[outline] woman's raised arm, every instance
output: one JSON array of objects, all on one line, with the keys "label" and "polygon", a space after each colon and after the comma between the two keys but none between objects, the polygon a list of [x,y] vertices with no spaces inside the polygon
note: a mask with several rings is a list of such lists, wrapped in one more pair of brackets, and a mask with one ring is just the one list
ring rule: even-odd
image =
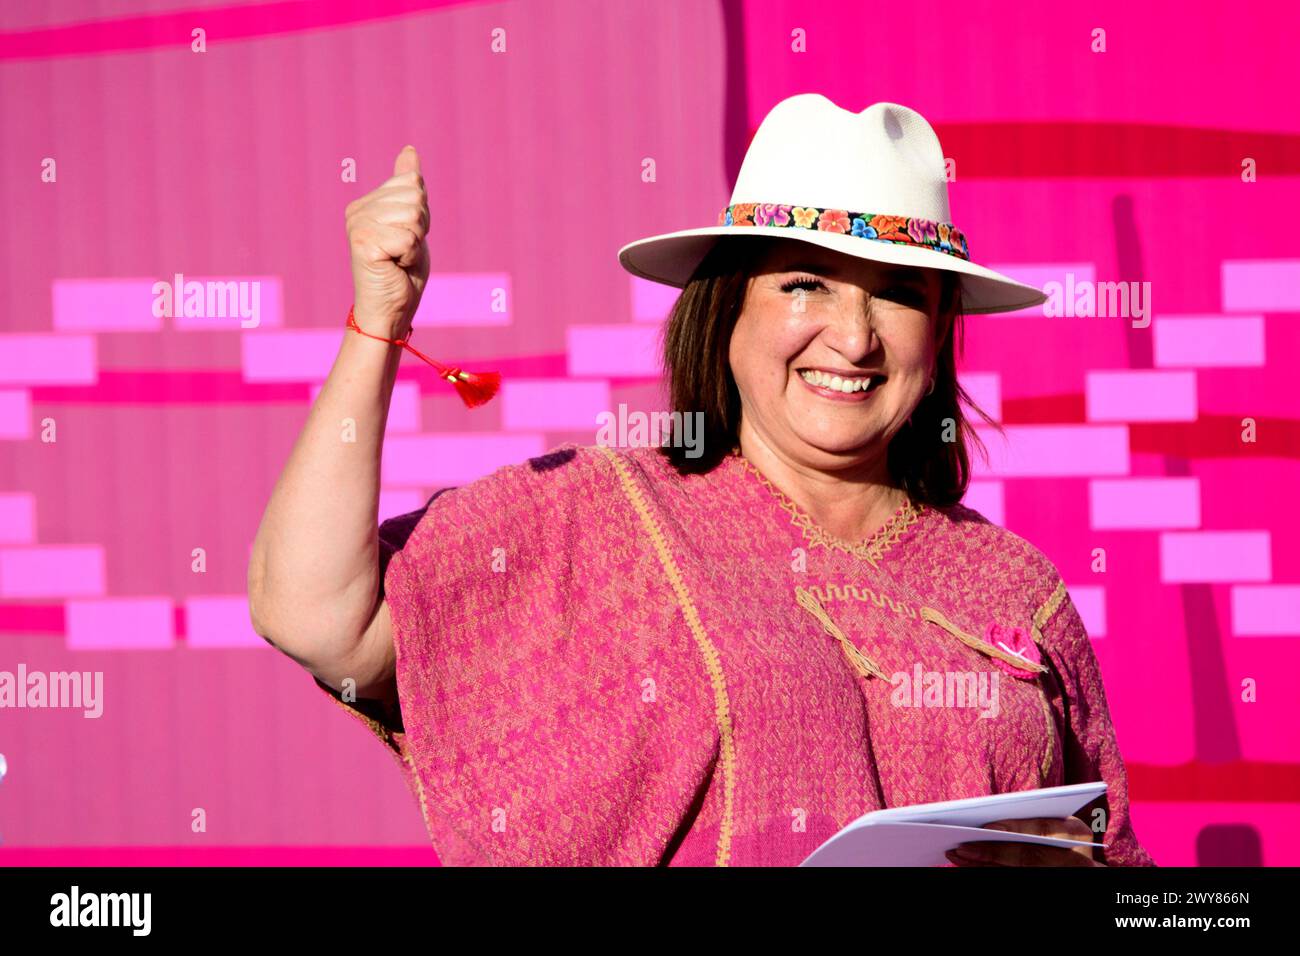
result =
[{"label": "woman's raised arm", "polygon": [[[396,702],[391,621],[381,591],[377,518],[382,440],[402,348],[349,331],[274,488],[255,537],[248,570],[250,617],[257,633],[337,691],[345,678],[354,678],[358,697]],[[416,151],[408,145],[398,154],[391,179],[347,207],[347,225],[354,285],[354,316],[360,329],[392,340],[406,336],[428,276],[428,202]]]}]

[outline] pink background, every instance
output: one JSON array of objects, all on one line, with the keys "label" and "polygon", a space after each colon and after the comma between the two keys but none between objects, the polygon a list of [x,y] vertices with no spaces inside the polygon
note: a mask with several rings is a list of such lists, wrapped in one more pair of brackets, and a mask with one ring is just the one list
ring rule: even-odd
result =
[{"label": "pink background", "polygon": [[[1056,7],[669,0],[650,2],[289,2],[66,0],[0,7],[0,202],[0,669],[103,671],[105,716],[56,709],[0,711],[0,863],[433,863],[417,807],[382,747],[249,629],[243,597],[248,550],[267,497],[341,338],[350,295],[342,208],[390,175],[393,156],[406,141],[420,148],[434,216],[433,283],[416,323],[415,345],[435,357],[504,372],[501,398],[469,413],[411,356],[403,364],[385,451],[383,518],[419,507],[430,493],[567,441],[594,442],[598,410],[661,407],[653,345],[673,291],[635,281],[616,264],[616,249],[633,238],[716,221],[753,128],[780,98],[814,90],[855,111],[881,99],[910,105],[931,120],[956,168],[952,213],[978,261],[1040,283],[1065,277],[1150,282],[1155,319],[1143,330],[1120,318],[1048,318],[1036,313],[968,318],[963,378],[1006,427],[967,502],[1041,547],[1061,569],[1093,637],[1130,776],[1136,833],[1161,864],[1300,864],[1300,740],[1294,679],[1300,664],[1300,546],[1292,497],[1300,478],[1300,401],[1293,386],[1300,347],[1300,256],[1292,221],[1300,202],[1300,117],[1293,104],[1295,5],[1090,4],[1086,13]],[[150,285],[176,275],[261,282],[261,324],[154,317]],[[489,289],[504,289],[505,313],[482,307]],[[190,52],[193,28],[207,30],[207,53]],[[1091,571],[1093,548],[1106,548],[1107,573]],[[1241,442],[1242,418],[1256,420],[1257,442]],[[1258,163],[1258,182],[1241,182],[1244,158]],[[206,811],[207,832],[190,832],[193,809]],[[1107,52],[1091,53],[1093,29],[1105,29]],[[41,182],[44,158],[57,161],[57,182]],[[790,51],[794,29],[806,31],[807,53]],[[357,182],[340,181],[344,159],[356,160]],[[656,182],[641,181],[643,158],[655,159]],[[206,572],[192,571],[193,549],[205,549]],[[490,50],[496,28],[505,30],[506,53]]]}]

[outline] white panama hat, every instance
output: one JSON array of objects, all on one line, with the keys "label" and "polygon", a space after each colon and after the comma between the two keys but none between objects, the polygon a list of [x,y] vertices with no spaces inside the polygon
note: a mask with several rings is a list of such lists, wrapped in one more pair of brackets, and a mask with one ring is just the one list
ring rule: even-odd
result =
[{"label": "white panama hat", "polygon": [[797,239],[857,257],[890,264],[941,269],[961,274],[963,312],[974,314],[1013,311],[1045,302],[1044,292],[970,261],[965,235],[951,223],[943,152],[932,126],[915,110],[889,102],[876,103],[856,114],[841,108],[819,93],[790,96],[773,107],[756,132],[743,161],[730,201],[714,226],[688,229],[637,240],[619,249],[620,264],[635,276],[681,288],[721,236],[766,235]]}]

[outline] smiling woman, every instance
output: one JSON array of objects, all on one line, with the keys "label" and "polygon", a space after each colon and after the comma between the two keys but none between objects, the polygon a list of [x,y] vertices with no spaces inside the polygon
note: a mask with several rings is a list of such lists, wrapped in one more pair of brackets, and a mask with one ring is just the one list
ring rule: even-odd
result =
[{"label": "smiling woman", "polygon": [[[631,273],[683,289],[665,330],[664,354],[673,414],[703,423],[703,444],[671,441],[668,447],[567,446],[436,495],[422,510],[374,526],[383,425],[396,366],[370,338],[346,342],[260,528],[249,585],[258,630],[310,670],[323,691],[373,732],[397,758],[444,864],[797,865],[847,823],[875,809],[1104,779],[1107,794],[1074,818],[1005,821],[990,827],[1102,842],[1075,850],[993,841],[951,862],[1020,865],[1151,864],[1129,823],[1127,783],[1092,646],[1055,565],[1032,545],[959,503],[970,477],[963,393],[955,372],[962,313],[1009,311],[1043,300],[1041,292],[971,262],[966,237],[949,222],[942,152],[932,129],[915,111],[883,102],[854,115],[813,94],[778,103],[756,133],[720,225],[638,240],[619,252]],[[360,278],[399,293],[401,307],[357,309],[374,327],[399,329],[418,301],[428,257],[412,242],[428,225],[414,157],[389,187],[351,209]],[[911,674],[943,675],[958,685],[997,688],[987,706],[912,706],[893,680]],[[347,413],[367,423],[361,443],[340,447],[331,424]]]}]

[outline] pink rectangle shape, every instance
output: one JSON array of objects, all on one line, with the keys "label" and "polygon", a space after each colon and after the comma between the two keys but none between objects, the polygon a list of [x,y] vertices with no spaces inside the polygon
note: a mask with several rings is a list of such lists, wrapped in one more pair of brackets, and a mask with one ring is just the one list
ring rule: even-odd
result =
[{"label": "pink rectangle shape", "polygon": [[[283,326],[283,294],[282,283],[279,276],[195,276],[182,275],[184,296],[179,303],[173,299],[171,325],[179,331],[216,330],[240,331],[258,328],[279,328]],[[202,290],[202,316],[183,315],[192,282],[200,283]],[[166,280],[174,287],[174,276]]]},{"label": "pink rectangle shape", "polygon": [[[392,393],[386,426],[386,434],[413,433],[421,429],[421,393],[417,383],[408,381],[400,381],[395,383]],[[323,383],[312,384],[310,391],[310,400],[314,403],[323,388]]]},{"label": "pink rectangle shape", "polygon": [[1263,316],[1223,317],[1218,316],[1188,317],[1158,317],[1153,321],[1154,341],[1154,364],[1158,367],[1252,367],[1265,365],[1265,324]]},{"label": "pink rectangle shape", "polygon": [[1086,418],[1091,422],[1195,421],[1197,414],[1196,372],[1186,371],[1105,370],[1087,372],[1085,378]]},{"label": "pink rectangle shape", "polygon": [[34,544],[36,533],[36,497],[30,493],[17,492],[0,494],[0,543],[9,544]]},{"label": "pink rectangle shape", "polygon": [[1089,482],[1090,527],[1094,529],[1159,529],[1196,528],[1200,526],[1200,481],[1194,477],[1157,478],[1099,479]]},{"label": "pink rectangle shape", "polygon": [[240,647],[265,648],[269,646],[252,628],[247,595],[226,595],[222,596],[198,596],[187,598],[184,602],[185,618],[185,643],[192,648],[236,648]]},{"label": "pink rectangle shape", "polygon": [[413,322],[413,328],[463,326],[469,327],[506,326],[511,325],[511,282],[509,273],[433,273],[429,277]]},{"label": "pink rectangle shape", "polygon": [[29,390],[13,389],[0,390],[0,439],[15,440],[26,440],[32,436],[31,395]]},{"label": "pink rectangle shape", "polygon": [[659,377],[662,373],[662,356],[659,338],[662,326],[647,324],[575,325],[567,328],[567,342],[568,374],[575,377],[588,376]]},{"label": "pink rectangle shape", "polygon": [[1052,477],[1106,475],[1124,475],[1130,472],[1128,427],[1123,425],[1004,425],[1005,438],[988,427],[976,428],[990,455],[987,466],[980,455],[973,455],[972,466],[976,477]]},{"label": "pink rectangle shape", "polygon": [[1159,802],[1143,803],[1136,800],[1130,804],[1133,829],[1159,866],[1169,868],[1207,865],[1205,846],[1214,844],[1205,837],[1218,831],[1222,840],[1235,834],[1240,847],[1252,849],[1257,838],[1259,851],[1258,864],[1267,867],[1300,866],[1300,829],[1296,804],[1292,802],[1248,802],[1236,803],[1214,802]]},{"label": "pink rectangle shape", "polygon": [[598,414],[612,412],[609,381],[578,381],[562,379],[510,380],[502,385],[501,394],[502,405],[501,420],[504,428],[514,430],[596,431]]},{"label": "pink rectangle shape", "polygon": [[100,600],[70,600],[65,604],[66,644],[69,650],[110,650],[167,649],[174,646],[174,612],[172,599],[164,597],[108,598]]},{"label": "pink rectangle shape", "polygon": [[[1070,283],[1077,287],[1081,282],[1094,282],[1096,269],[1092,263],[1010,263],[993,265],[989,267],[1027,285],[1049,292],[1049,284],[1055,283],[1061,290],[1057,297],[1062,296]],[[993,313],[994,318],[999,315],[1024,316],[1037,314],[1045,316],[1045,308],[1051,304],[1050,300],[1035,307],[1007,313]]]},{"label": "pink rectangle shape", "polygon": [[975,404],[996,421],[1001,421],[1002,416],[1001,399],[1001,374],[994,372],[967,372],[959,374],[959,383],[970,395]]},{"label": "pink rectangle shape", "polygon": [[1167,532],[1160,535],[1160,578],[1163,583],[1268,581],[1271,577],[1271,537],[1269,531],[1198,531],[1194,532]]},{"label": "pink rectangle shape", "polygon": [[105,550],[99,545],[46,546],[0,548],[0,598],[15,598],[99,596],[105,594]]},{"label": "pink rectangle shape", "polygon": [[404,515],[422,508],[427,501],[429,496],[424,494],[422,490],[416,489],[381,489],[379,494],[378,511],[378,519],[380,523],[389,518]]},{"label": "pink rectangle shape", "polygon": [[1224,260],[1221,267],[1222,305],[1225,312],[1300,312],[1300,259],[1277,259],[1273,260]]},{"label": "pink rectangle shape", "polygon": [[160,331],[163,327],[163,317],[154,314],[153,278],[70,278],[52,280],[52,318],[54,330],[61,332]]},{"label": "pink rectangle shape", "polygon": [[979,512],[991,522],[999,526],[1005,526],[1005,484],[1001,481],[971,481],[961,502],[965,506]]},{"label": "pink rectangle shape", "polygon": [[1300,585],[1243,585],[1230,588],[1232,631],[1235,636],[1300,636]]},{"label": "pink rectangle shape", "polygon": [[644,322],[662,322],[666,320],[683,290],[663,283],[652,282],[636,276],[629,276],[632,299],[632,316],[635,321]]},{"label": "pink rectangle shape", "polygon": [[1098,638],[1105,637],[1107,633],[1106,610],[1106,594],[1103,586],[1067,586],[1069,597],[1078,612],[1085,629],[1090,638]]},{"label": "pink rectangle shape", "polygon": [[462,485],[489,474],[506,464],[516,464],[545,453],[544,435],[537,434],[466,433],[438,433],[413,436],[396,436],[385,441],[382,463],[382,484],[387,488],[405,486],[436,488]]},{"label": "pink rectangle shape", "polygon": [[[252,331],[240,336],[241,366],[244,382],[289,382],[322,381],[327,378],[342,343],[343,329],[318,331],[296,330],[274,331]],[[376,343],[381,350],[387,346]]]},{"label": "pink rectangle shape", "polygon": [[0,336],[0,384],[39,385],[89,385],[97,382],[97,354],[96,341],[93,335],[71,334],[12,334]]}]

